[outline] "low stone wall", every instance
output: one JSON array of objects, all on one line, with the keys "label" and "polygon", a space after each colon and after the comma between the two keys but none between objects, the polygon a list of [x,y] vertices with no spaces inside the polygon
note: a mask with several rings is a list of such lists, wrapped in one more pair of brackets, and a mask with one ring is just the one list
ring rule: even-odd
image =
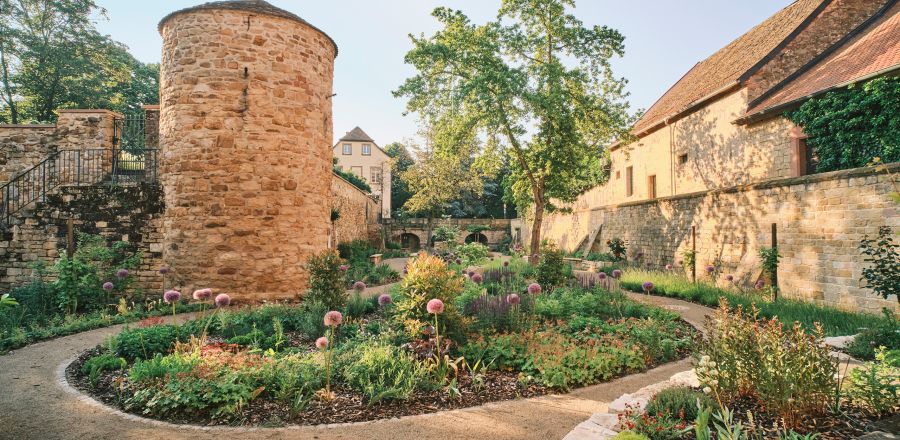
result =
[{"label": "low stone wall", "polygon": [[340,217],[333,223],[330,243],[329,247],[335,247],[338,243],[356,240],[365,240],[377,245],[380,240],[379,205],[374,199],[352,184],[333,173],[331,186],[332,192],[332,208],[338,211]]},{"label": "low stone wall", "polygon": [[[454,219],[433,219],[432,229],[442,226],[450,226],[458,228],[460,232],[456,241],[461,244],[466,242],[466,238],[473,234],[467,230],[472,226],[486,226],[490,229],[479,232],[487,239],[488,246],[494,249],[498,249],[505,236],[510,233],[511,219],[493,219],[489,218],[473,219],[466,218],[462,219],[452,218]],[[420,246],[425,247],[428,237],[429,219],[423,218],[406,219],[404,220],[392,219],[384,222],[386,236],[395,243],[403,243],[403,235],[411,234],[417,237]]]},{"label": "low stone wall", "polygon": [[162,289],[162,280],[158,273],[162,254],[161,217],[163,210],[161,186],[154,183],[121,186],[98,185],[94,186],[72,186],[64,187],[49,195],[46,202],[42,202],[16,215],[14,224],[8,231],[0,232],[0,292],[28,281],[32,274],[32,265],[40,260],[50,267],[66,252],[69,218],[73,221],[74,231],[105,236],[110,242],[122,241],[134,244],[134,250],[142,252],[141,266],[131,274],[137,279],[133,287],[153,291]]},{"label": "low stone wall", "polygon": [[[564,249],[571,250],[602,225],[602,229],[592,244],[592,251],[609,252],[605,242],[614,236],[627,240],[630,255],[643,253],[642,264],[657,268],[681,260],[684,251],[691,248],[691,229],[695,226],[698,276],[706,277],[703,268],[710,264],[720,266],[722,275],[733,274],[740,285],[751,286],[761,275],[758,248],[771,246],[771,224],[776,223],[779,250],[784,257],[779,267],[779,284],[785,296],[804,299],[845,309],[877,312],[883,307],[899,309],[896,298],[884,300],[877,296],[859,280],[865,264],[857,246],[865,235],[873,236],[881,225],[900,229],[900,206],[888,197],[893,188],[889,175],[862,168],[773,181],[712,191],[701,192],[641,202],[597,207],[576,211],[569,215],[555,215],[548,217],[544,225],[544,237],[553,240]],[[900,163],[889,167],[895,174],[900,170]]]}]

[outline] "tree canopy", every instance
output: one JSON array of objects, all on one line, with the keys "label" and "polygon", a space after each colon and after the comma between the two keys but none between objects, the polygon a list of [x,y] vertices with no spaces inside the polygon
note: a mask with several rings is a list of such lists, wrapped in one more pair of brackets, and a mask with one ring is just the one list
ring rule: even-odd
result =
[{"label": "tree canopy", "polygon": [[0,0],[0,104],[0,121],[12,123],[35,122],[50,122],[56,119],[55,111],[60,108],[104,108],[122,112],[139,109],[144,104],[158,104],[158,65],[141,63],[130,54],[125,46],[98,32],[94,24],[96,17],[105,17],[105,11],[92,0]]},{"label": "tree canopy", "polygon": [[[506,180],[520,212],[530,209],[532,223],[531,250],[536,253],[540,246],[543,215],[573,201],[585,191],[605,181],[608,176],[608,156],[605,151],[606,145],[625,136],[633,118],[629,115],[624,80],[613,75],[609,59],[624,54],[623,37],[619,32],[604,26],[587,27],[569,11],[575,6],[573,0],[503,0],[496,20],[480,25],[474,24],[463,12],[439,7],[432,12],[442,28],[430,36],[411,36],[413,46],[404,59],[418,71],[394,92],[395,96],[408,98],[407,111],[417,113],[427,124],[444,126],[454,136],[473,136],[485,141],[480,154],[500,160],[509,157],[509,175]],[[452,148],[453,142],[444,144],[442,148]]]},{"label": "tree canopy", "polygon": [[412,195],[406,182],[400,176],[412,166],[415,162],[405,145],[399,142],[393,142],[384,148],[385,153],[391,158],[391,205],[392,209],[400,209]]}]

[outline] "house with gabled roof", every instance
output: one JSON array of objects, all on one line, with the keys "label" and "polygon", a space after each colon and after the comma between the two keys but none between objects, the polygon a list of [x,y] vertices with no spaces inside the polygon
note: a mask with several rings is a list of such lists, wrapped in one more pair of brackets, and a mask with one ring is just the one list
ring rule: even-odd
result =
[{"label": "house with gabled roof", "polygon": [[391,159],[382,149],[367,133],[357,126],[340,138],[333,148],[333,155],[336,160],[335,166],[344,171],[352,173],[361,178],[371,187],[371,195],[379,200],[382,218],[391,218]]}]

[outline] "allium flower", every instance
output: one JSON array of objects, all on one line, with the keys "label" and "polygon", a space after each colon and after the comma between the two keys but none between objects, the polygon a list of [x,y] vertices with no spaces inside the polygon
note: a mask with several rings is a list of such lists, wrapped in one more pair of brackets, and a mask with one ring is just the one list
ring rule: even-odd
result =
[{"label": "allium flower", "polygon": [[339,266],[339,270],[340,270],[343,272],[345,272],[349,270],[349,265],[343,264]]},{"label": "allium flower", "polygon": [[468,271],[467,273],[470,278],[476,274],[474,271]]},{"label": "allium flower", "polygon": [[508,267],[509,265],[509,261],[504,261],[503,264],[504,267]]},{"label": "allium flower", "polygon": [[520,304],[520,298],[518,294],[512,293],[507,296],[507,301],[509,304],[516,305]]},{"label": "allium flower", "polygon": [[528,293],[534,295],[540,294],[542,290],[542,287],[537,283],[532,283],[528,286],[527,291]]},{"label": "allium flower", "polygon": [[178,301],[181,297],[181,293],[175,290],[170,290],[166,292],[165,291],[163,298],[166,303],[173,303]]},{"label": "allium flower", "polygon": [[353,289],[358,292],[362,292],[366,289],[366,285],[364,282],[360,281],[356,281],[353,285]]},{"label": "allium flower", "polygon": [[193,299],[198,301],[202,301],[207,300],[212,296],[212,290],[207,288],[195,290],[192,295]]},{"label": "allium flower", "polygon": [[230,305],[231,301],[231,300],[230,296],[224,293],[222,293],[216,296],[214,301],[216,306],[219,307],[225,307]]},{"label": "allium flower", "polygon": [[342,314],[338,311],[330,311],[325,314],[324,319],[324,323],[326,326],[335,327],[341,324],[343,318]]},{"label": "allium flower", "polygon": [[734,280],[734,276],[730,274],[727,274],[725,277],[726,280],[730,282]]},{"label": "allium flower", "polygon": [[471,280],[476,283],[481,283],[483,280],[483,278],[481,274],[475,273],[475,274],[471,276]]},{"label": "allium flower", "polygon": [[758,290],[763,289],[761,288],[765,287],[765,282],[762,280],[758,280],[755,285],[755,288]]},{"label": "allium flower", "polygon": [[644,292],[649,293],[653,290],[654,286],[653,282],[647,281],[642,284],[642,287],[644,291]]},{"label": "allium flower", "polygon": [[169,273],[170,272],[170,268],[167,266],[162,266],[161,268],[160,266],[159,272],[161,275],[165,275]]},{"label": "allium flower", "polygon": [[666,264],[665,267],[668,270],[672,270],[673,267],[672,264]]},{"label": "allium flower", "polygon": [[622,273],[622,271],[618,269],[616,269],[611,272],[612,277],[617,279],[621,277]]},{"label": "allium flower", "polygon": [[114,289],[114,284],[111,282],[108,281],[103,284],[102,288],[107,291],[110,291]]},{"label": "allium flower", "polygon": [[323,336],[315,340],[315,344],[318,349],[324,349],[328,347],[329,342],[327,337]]},{"label": "allium flower", "polygon": [[378,297],[378,304],[383,307],[392,303],[392,297],[388,294],[383,294]]},{"label": "allium flower", "polygon": [[462,263],[462,260],[458,258],[455,260],[455,264],[459,265],[460,264]]},{"label": "allium flower", "polygon": [[714,272],[715,271],[715,267],[711,265],[706,267],[706,272],[710,274]]},{"label": "allium flower", "polygon": [[445,306],[443,302],[439,299],[435,298],[427,302],[426,308],[427,312],[431,314],[440,314],[444,312]]},{"label": "allium flower", "polygon": [[605,280],[607,278],[607,274],[604,272],[599,272],[598,274],[598,278],[602,280]]},{"label": "allium flower", "polygon": [[119,279],[123,279],[128,277],[129,273],[128,269],[122,268],[118,270],[117,269],[116,275]]}]

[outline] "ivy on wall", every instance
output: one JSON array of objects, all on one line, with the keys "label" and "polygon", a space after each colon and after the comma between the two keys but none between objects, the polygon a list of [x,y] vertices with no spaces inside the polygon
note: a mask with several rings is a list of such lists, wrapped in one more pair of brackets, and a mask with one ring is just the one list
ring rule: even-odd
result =
[{"label": "ivy on wall", "polygon": [[852,85],[845,89],[829,92],[819,97],[808,100],[797,109],[786,113],[785,117],[803,128],[805,134],[809,136],[807,144],[813,148],[819,157],[817,172],[823,172],[862,167],[878,156],[884,164],[900,161],[900,77],[882,77],[860,84]]}]

